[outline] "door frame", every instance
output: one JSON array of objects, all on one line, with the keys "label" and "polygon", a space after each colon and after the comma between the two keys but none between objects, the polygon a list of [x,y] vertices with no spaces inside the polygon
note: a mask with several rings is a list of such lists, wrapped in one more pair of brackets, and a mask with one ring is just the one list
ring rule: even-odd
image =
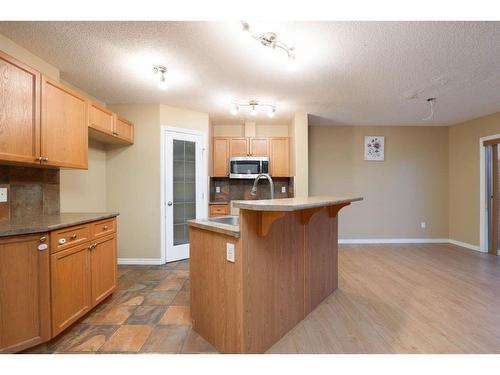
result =
[{"label": "door frame", "polygon": [[486,154],[484,145],[484,141],[500,138],[500,134],[496,134],[494,135],[487,136],[479,138],[480,164],[480,213],[479,211],[480,219],[480,246],[479,248],[481,252],[488,252],[489,250],[488,218],[488,212],[486,200],[490,198],[487,197],[487,188],[486,183],[488,170],[487,172],[486,167]]},{"label": "door frame", "polygon": [[202,151],[201,180],[205,182],[202,185],[202,200],[200,216],[205,217],[207,216],[208,206],[207,202],[208,180],[208,150],[207,133],[195,130],[175,127],[167,125],[160,125],[160,202],[161,212],[160,229],[161,237],[160,241],[161,247],[161,264],[165,264],[167,257],[166,224],[166,206],[167,202],[166,195],[166,153],[167,149],[166,140],[167,133],[177,133],[201,136],[202,142]]}]

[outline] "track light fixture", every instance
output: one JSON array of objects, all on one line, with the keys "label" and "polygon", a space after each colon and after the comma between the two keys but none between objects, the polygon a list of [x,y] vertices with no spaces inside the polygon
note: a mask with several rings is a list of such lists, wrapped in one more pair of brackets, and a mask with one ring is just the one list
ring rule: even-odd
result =
[{"label": "track light fixture", "polygon": [[167,69],[165,66],[161,65],[157,65],[153,67],[153,69],[155,74],[160,75],[159,79],[158,88],[161,90],[167,90],[168,88],[165,75],[166,75]]},{"label": "track light fixture", "polygon": [[241,21],[242,27],[243,32],[247,35],[254,39],[259,41],[263,45],[270,48],[274,49],[278,48],[286,52],[288,57],[288,70],[295,70],[295,48],[287,45],[278,39],[277,33],[271,32],[267,32],[263,34],[257,34],[251,31],[249,23],[245,21]]},{"label": "track light fixture", "polygon": [[268,109],[268,114],[267,112],[268,117],[273,118],[275,115],[277,107],[273,104],[261,102],[257,100],[250,100],[247,102],[232,101],[232,106],[230,111],[232,115],[236,116],[239,112],[240,107],[249,107],[250,109],[249,113],[252,117],[257,115],[257,110],[260,106]]}]

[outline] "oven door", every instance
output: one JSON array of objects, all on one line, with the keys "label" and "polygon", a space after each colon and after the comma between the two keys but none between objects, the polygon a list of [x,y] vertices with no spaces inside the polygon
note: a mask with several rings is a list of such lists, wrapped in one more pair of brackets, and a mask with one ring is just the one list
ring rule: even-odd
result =
[{"label": "oven door", "polygon": [[229,177],[235,179],[254,179],[261,173],[262,167],[262,161],[259,159],[253,159],[243,157],[239,158],[230,158],[230,173]]}]

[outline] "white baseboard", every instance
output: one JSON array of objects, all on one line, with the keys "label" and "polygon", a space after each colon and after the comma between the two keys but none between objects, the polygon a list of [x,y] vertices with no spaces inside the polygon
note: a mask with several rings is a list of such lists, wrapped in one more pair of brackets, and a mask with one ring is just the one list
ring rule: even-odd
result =
[{"label": "white baseboard", "polygon": [[161,257],[160,259],[152,258],[118,258],[117,263],[120,265],[159,265],[163,264]]},{"label": "white baseboard", "polygon": [[338,242],[340,244],[403,244],[426,243],[449,243],[458,246],[473,250],[482,252],[479,246],[451,239],[441,238],[427,238],[423,239],[419,238],[408,238],[402,239],[399,238],[395,239],[339,239]]},{"label": "white baseboard", "polygon": [[403,244],[408,243],[406,244],[419,243],[448,243],[449,241],[448,239],[438,238],[432,238],[428,239],[420,238],[402,238],[390,239],[384,238],[386,239],[339,239],[338,242],[340,244],[392,244],[390,243],[399,244]]},{"label": "white baseboard", "polygon": [[467,243],[451,239],[449,239],[449,243],[462,247],[477,251],[482,252],[479,246],[474,245]]}]

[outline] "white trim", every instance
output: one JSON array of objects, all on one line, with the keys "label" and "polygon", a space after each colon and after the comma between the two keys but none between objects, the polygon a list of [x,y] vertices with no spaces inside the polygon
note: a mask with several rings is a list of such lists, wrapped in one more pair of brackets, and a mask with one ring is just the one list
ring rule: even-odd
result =
[{"label": "white trim", "polygon": [[487,253],[488,251],[481,250],[480,246],[475,245],[459,241],[451,239],[449,239],[449,243],[454,245],[462,247],[476,251]]},{"label": "white trim", "polygon": [[[500,138],[500,134],[493,135],[487,136],[479,138],[480,165],[480,203],[479,207],[480,225],[480,244],[479,249],[483,252],[488,252],[488,230],[487,226],[488,220],[488,215],[486,201],[486,174],[485,153],[485,149],[483,145],[484,141],[491,140],[491,139]],[[478,247],[474,245],[470,246]]]},{"label": "white trim", "polygon": [[440,238],[432,238],[428,239],[422,238],[401,238],[391,239],[386,238],[384,239],[339,239],[338,242],[340,244],[389,244],[393,243],[398,244],[403,244],[408,243],[406,244],[419,243],[448,243],[449,241],[448,239]]},{"label": "white trim", "polygon": [[165,193],[166,189],[165,172],[166,168],[166,138],[165,136],[167,132],[173,132],[192,135],[200,136],[202,145],[202,168],[201,179],[207,183],[202,184],[203,188],[202,195],[203,193],[202,212],[200,212],[201,217],[206,217],[208,209],[208,143],[208,137],[207,133],[201,131],[185,128],[181,128],[165,125],[161,125],[160,128],[160,206],[161,213],[160,228],[161,264],[166,263],[166,235],[165,231],[166,225],[166,212],[165,208],[166,204],[166,197]]},{"label": "white trim", "polygon": [[117,262],[119,266],[120,265],[160,265],[165,263],[163,261],[160,257],[159,259],[155,258],[118,258]]},{"label": "white trim", "polygon": [[338,242],[340,244],[398,244],[437,243],[447,243],[462,247],[473,250],[482,252],[487,254],[487,251],[481,250],[479,246],[455,240],[451,239],[441,238],[399,238],[393,239],[387,238],[385,239],[339,239]]}]

